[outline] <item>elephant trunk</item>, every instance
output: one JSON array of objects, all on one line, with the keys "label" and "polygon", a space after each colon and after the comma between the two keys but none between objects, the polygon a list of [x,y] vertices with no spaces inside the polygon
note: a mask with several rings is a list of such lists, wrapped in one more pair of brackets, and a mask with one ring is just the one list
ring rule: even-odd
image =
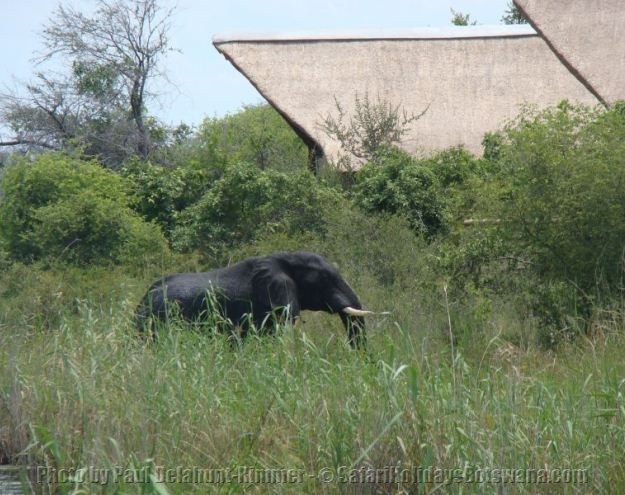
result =
[{"label": "elephant trunk", "polygon": [[348,334],[348,342],[353,349],[364,349],[366,346],[365,322],[363,316],[354,316],[342,311],[339,314]]},{"label": "elephant trunk", "polygon": [[364,316],[372,314],[372,312],[364,310],[357,296],[348,284],[341,280],[337,290],[332,295],[329,306],[332,313],[338,313],[346,329],[350,346],[355,349],[364,349],[366,345],[365,324]]}]

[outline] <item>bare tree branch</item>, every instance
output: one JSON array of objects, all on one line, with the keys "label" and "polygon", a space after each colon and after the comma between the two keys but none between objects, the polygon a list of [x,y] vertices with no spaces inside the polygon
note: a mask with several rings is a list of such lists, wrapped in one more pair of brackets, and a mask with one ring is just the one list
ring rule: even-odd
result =
[{"label": "bare tree branch", "polygon": [[[429,104],[420,114],[410,114],[400,105],[394,105],[390,102],[384,100],[378,95],[376,101],[372,101],[366,92],[363,98],[356,94],[354,98],[353,112],[349,117],[340,102],[335,97],[336,117],[329,113],[318,125],[328,136],[338,141],[344,151],[360,160],[371,160],[382,147],[398,145],[408,130],[410,125],[424,115],[429,108]],[[344,157],[349,161],[349,154]]]},{"label": "bare tree branch", "polygon": [[10,146],[31,145],[41,147],[49,149],[57,149],[56,147],[47,143],[43,142],[34,141],[26,139],[21,140],[0,141],[0,146]]},{"label": "bare tree branch", "polygon": [[[148,101],[154,97],[149,91],[151,80],[162,75],[159,69],[160,58],[170,50],[168,35],[170,20],[175,8],[162,9],[156,0],[96,0],[96,9],[91,17],[69,6],[59,5],[42,33],[45,50],[36,59],[39,64],[51,59],[60,57],[68,63],[69,74],[62,78],[37,74],[36,81],[26,86],[28,97],[18,98],[15,94],[3,95],[0,105],[0,118],[11,126],[16,135],[6,142],[23,140],[36,142],[73,143],[99,155],[110,148],[113,162],[121,151],[118,143],[124,144],[125,151],[119,155],[121,159],[131,151],[146,160],[151,149],[150,128],[154,119],[146,119]],[[106,139],[115,139],[107,144]]]}]

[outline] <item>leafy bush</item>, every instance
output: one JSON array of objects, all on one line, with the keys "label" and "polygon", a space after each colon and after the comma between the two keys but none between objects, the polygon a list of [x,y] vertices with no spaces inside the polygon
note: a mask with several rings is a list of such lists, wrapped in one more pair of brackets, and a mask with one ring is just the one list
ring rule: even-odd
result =
[{"label": "leafy bush", "polygon": [[429,237],[445,230],[445,210],[440,181],[432,170],[407,153],[397,148],[385,148],[379,150],[375,160],[368,162],[358,173],[354,196],[356,203],[367,212],[382,212],[404,216],[415,231]]},{"label": "leafy bush", "polygon": [[178,215],[186,208],[199,200],[209,187],[214,178],[209,170],[190,166],[184,166],[168,168],[137,160],[132,160],[127,163],[121,172],[129,181],[134,196],[133,209],[147,220],[156,222],[166,234],[170,235],[176,224]]},{"label": "leafy bush", "polygon": [[345,201],[339,208],[326,211],[327,227],[324,236],[316,240],[313,244],[317,249],[339,264],[341,268],[359,277],[370,275],[371,291],[375,287],[385,291],[395,286],[400,291],[408,291],[424,285],[424,273],[428,271],[428,256],[426,243],[416,235],[405,218],[388,214],[376,215],[369,215]]},{"label": "leafy bush", "polygon": [[227,163],[245,162],[256,165],[260,169],[273,169],[281,171],[289,171],[306,169],[308,161],[308,150],[306,146],[278,112],[267,104],[252,106],[247,106],[240,112],[220,118],[205,119],[197,134],[197,160],[204,167],[221,167]]},{"label": "leafy bush", "polygon": [[511,250],[529,257],[535,272],[545,279],[568,281],[576,286],[585,297],[620,288],[623,277],[623,241],[625,234],[625,117],[616,110],[599,114],[586,108],[565,103],[542,112],[526,111],[507,129],[501,151],[502,179],[508,182],[509,188],[501,203],[501,233],[507,239]]},{"label": "leafy bush", "polygon": [[576,334],[602,305],[610,305],[621,289],[623,277],[623,241],[625,230],[625,119],[619,108],[604,112],[562,102],[559,106],[540,111],[528,107],[502,131],[491,137],[492,150],[488,172],[481,181],[468,181],[464,204],[475,218],[487,220],[470,228],[457,230],[441,244],[441,266],[457,289],[491,289],[517,299],[527,314],[539,319],[542,344],[553,346],[564,337]]},{"label": "leafy bush", "polygon": [[490,132],[486,133],[482,141],[483,151],[483,156],[490,164],[496,163],[500,156],[500,152],[501,146],[503,142],[503,137],[501,132]]},{"label": "leafy bush", "polygon": [[489,163],[483,160],[478,159],[463,147],[453,147],[437,152],[429,158],[422,161],[423,165],[427,166],[434,172],[443,188],[448,188],[463,185],[472,178],[479,177],[483,175],[488,169]]},{"label": "leafy bush", "polygon": [[321,207],[336,201],[339,194],[321,184],[308,172],[286,174],[271,170],[261,170],[253,165],[241,163],[228,166],[222,175],[199,201],[180,214],[180,222],[173,235],[174,245],[183,250],[199,248],[208,254],[217,253],[224,247],[230,247],[253,240],[267,231],[292,233],[322,230],[324,223]]},{"label": "leafy bush", "polygon": [[58,153],[40,155],[33,163],[22,161],[8,169],[2,182],[3,194],[0,204],[0,234],[5,248],[12,259],[28,262],[40,259],[68,261],[77,264],[82,264],[132,261],[155,254],[160,255],[166,248],[165,240],[157,226],[142,221],[130,208],[123,179],[92,161],[88,161]]}]

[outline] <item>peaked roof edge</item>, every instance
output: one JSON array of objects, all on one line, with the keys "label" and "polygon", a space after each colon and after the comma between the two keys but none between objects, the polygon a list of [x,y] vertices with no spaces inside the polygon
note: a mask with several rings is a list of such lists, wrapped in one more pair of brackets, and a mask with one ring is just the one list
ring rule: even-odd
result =
[{"label": "peaked roof edge", "polygon": [[537,32],[529,25],[496,25],[492,26],[465,26],[408,28],[392,30],[386,29],[327,30],[313,31],[305,31],[293,33],[276,33],[238,32],[226,34],[218,34],[212,37],[212,41],[215,45],[232,42],[273,42],[296,41],[330,41],[395,40],[410,40],[457,39],[537,36]]},{"label": "peaked roof edge", "polygon": [[535,31],[545,42],[559,60],[569,71],[603,106],[607,108],[609,105],[604,97],[595,87],[588,78],[583,75],[580,71],[569,59],[566,54],[562,52],[555,46],[553,42],[538,25],[531,15],[520,0],[513,0],[514,5],[520,10],[524,17],[528,20],[529,24]]},{"label": "peaked roof edge", "polygon": [[[272,97],[262,90],[258,83],[244,71],[236,61],[226,52],[219,47],[219,43],[214,41],[213,44],[219,53],[223,55],[233,66],[236,70],[244,76],[267,102],[281,115],[294,131],[310,150],[322,150],[323,148],[311,134],[285,111]],[[309,160],[312,158],[309,155]]]}]

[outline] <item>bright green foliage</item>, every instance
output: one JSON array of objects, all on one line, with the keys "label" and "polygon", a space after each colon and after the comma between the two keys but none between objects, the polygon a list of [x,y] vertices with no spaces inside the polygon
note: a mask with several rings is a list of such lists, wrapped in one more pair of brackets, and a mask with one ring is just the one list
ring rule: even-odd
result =
[{"label": "bright green foliage", "polygon": [[433,170],[439,181],[440,185],[444,188],[462,185],[472,178],[484,174],[488,164],[482,160],[479,160],[467,150],[461,147],[452,147],[434,154],[433,156],[421,162]]},{"label": "bright green foliage", "polygon": [[461,228],[441,243],[441,268],[454,288],[461,288],[459,296],[466,290],[493,290],[515,300],[525,314],[538,318],[542,343],[549,346],[590,328],[593,320],[604,309],[619,303],[623,279],[623,241],[625,233],[625,119],[618,105],[612,110],[603,112],[564,103],[541,112],[528,108],[496,136],[497,149],[491,158],[491,168],[481,181],[474,181],[465,189],[464,212],[479,221],[469,228]]},{"label": "bright green foliage", "polygon": [[42,257],[55,256],[80,264],[132,261],[136,262],[135,257],[150,253],[151,249],[164,250],[162,236],[157,227],[145,222],[115,201],[98,196],[94,191],[88,190],[42,207],[34,212],[31,242]]},{"label": "bright green foliage", "polygon": [[129,161],[121,172],[129,180],[134,197],[133,209],[146,219],[150,221],[155,221],[167,235],[171,234],[176,224],[178,216],[183,210],[199,200],[215,178],[208,170],[185,166],[168,168],[137,160]]},{"label": "bright green foliage", "polygon": [[482,140],[483,150],[483,155],[484,159],[492,163],[496,162],[499,159],[501,146],[503,141],[503,137],[501,132],[487,132]]},{"label": "bright green foliage", "polygon": [[296,170],[306,168],[308,161],[308,151],[306,146],[278,112],[267,104],[252,106],[248,106],[238,113],[219,118],[205,119],[198,132],[198,160],[205,167],[219,167],[226,163],[248,162],[263,170],[269,168],[283,171]]},{"label": "bright green foliage", "polygon": [[355,189],[355,200],[360,207],[369,212],[383,212],[400,215],[406,217],[415,231],[430,237],[448,230],[451,218],[461,216],[471,202],[470,195],[463,193],[475,181],[487,175],[490,166],[487,161],[479,159],[461,147],[453,147],[439,152],[426,159],[420,160],[397,148],[388,147],[380,149],[373,160],[363,167],[357,176],[358,185]]},{"label": "bright green foliage", "polygon": [[426,236],[430,237],[444,229],[445,223],[444,206],[440,181],[432,170],[407,153],[397,148],[384,148],[378,152],[376,159],[368,163],[359,171],[354,196],[356,203],[367,212],[383,212],[405,216],[414,230]]},{"label": "bright green foliage", "polygon": [[166,249],[163,237],[157,226],[143,222],[129,207],[130,200],[125,190],[123,179],[92,161],[87,161],[57,153],[40,155],[33,164],[24,161],[7,169],[3,182],[3,196],[0,205],[0,232],[4,246],[12,259],[29,262],[39,259],[66,261],[78,264],[118,262],[134,260],[155,254],[159,255]]},{"label": "bright green foliage", "polygon": [[501,151],[502,179],[509,187],[502,199],[501,216],[503,220],[501,232],[509,242],[510,249],[529,257],[535,272],[543,277],[572,282],[587,297],[597,289],[615,289],[621,286],[623,271],[623,241],[625,235],[625,118],[617,110],[599,114],[582,107],[575,107],[563,102],[560,106],[539,113],[526,110],[505,133],[506,142]]},{"label": "bright green foliage", "polygon": [[337,193],[319,183],[310,173],[285,174],[274,170],[261,170],[253,165],[240,163],[228,166],[223,175],[198,202],[185,210],[180,216],[180,223],[174,233],[174,245],[180,249],[200,248],[207,253],[215,253],[225,246],[231,246],[252,240],[262,233],[280,231],[291,233],[321,230],[324,223],[321,207],[337,200]]}]

